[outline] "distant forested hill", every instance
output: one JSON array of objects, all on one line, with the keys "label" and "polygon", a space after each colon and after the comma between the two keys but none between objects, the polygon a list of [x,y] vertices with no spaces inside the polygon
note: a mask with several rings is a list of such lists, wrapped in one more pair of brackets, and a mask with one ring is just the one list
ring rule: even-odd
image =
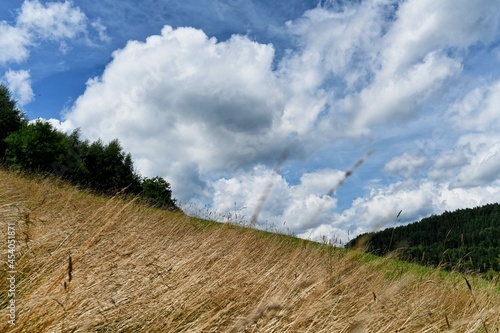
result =
[{"label": "distant forested hill", "polygon": [[496,203],[474,208],[460,209],[453,212],[445,212],[438,216],[432,216],[411,224],[388,229],[378,232],[361,235],[349,242],[345,247],[355,247],[362,243],[367,251],[380,256],[392,252],[398,254],[399,258],[408,261],[462,271],[472,270],[482,272],[500,271],[500,204]]}]

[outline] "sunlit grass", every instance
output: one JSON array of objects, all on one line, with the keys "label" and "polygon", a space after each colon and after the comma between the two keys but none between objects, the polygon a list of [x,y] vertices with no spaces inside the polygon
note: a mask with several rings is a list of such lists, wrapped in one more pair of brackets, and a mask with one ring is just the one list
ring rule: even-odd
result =
[{"label": "sunlit grass", "polygon": [[[129,200],[102,198],[53,180],[34,179],[0,171],[0,238],[6,240],[6,223],[16,221],[17,259],[17,323],[11,328],[7,320],[7,293],[1,295],[0,331],[25,332],[396,332],[497,332],[500,328],[500,294],[494,282],[471,276],[443,272],[439,270],[298,239],[242,227],[237,224],[224,224],[150,208]],[[4,268],[0,281],[1,290],[8,289]],[[6,253],[6,242],[3,246],[2,254]]]}]

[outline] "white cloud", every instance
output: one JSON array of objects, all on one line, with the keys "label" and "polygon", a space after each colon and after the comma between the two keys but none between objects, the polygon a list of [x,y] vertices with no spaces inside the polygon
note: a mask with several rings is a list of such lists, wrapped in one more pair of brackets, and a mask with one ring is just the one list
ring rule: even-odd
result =
[{"label": "white cloud", "polygon": [[403,210],[405,219],[410,220],[414,220],[427,215],[432,212],[433,206],[433,199],[429,194],[433,189],[434,184],[416,181],[405,181],[391,184],[387,186],[373,188],[368,195],[354,200],[351,206],[339,215],[337,224],[350,224],[356,228],[356,233],[377,230],[389,226],[391,222],[393,223],[399,210]]},{"label": "white cloud", "polygon": [[400,6],[394,22],[380,41],[382,48],[380,52],[380,68],[374,68],[375,77],[370,85],[363,89],[358,96],[354,95],[347,99],[346,109],[357,114],[355,120],[356,128],[364,130],[377,123],[386,123],[392,119],[403,119],[414,115],[422,101],[449,79],[461,71],[460,57],[466,48],[479,42],[488,42],[494,37],[498,27],[498,14],[492,12],[492,8],[500,9],[498,2],[488,1],[478,4],[467,1],[438,1],[405,1]]},{"label": "white cloud", "polygon": [[258,160],[274,157],[277,151],[284,148],[284,139],[279,138],[280,134],[271,130],[279,120],[285,102],[279,81],[271,69],[274,52],[272,46],[255,43],[244,37],[236,36],[225,42],[219,42],[206,36],[202,31],[191,28],[181,28],[174,30],[167,26],[162,31],[162,35],[149,37],[144,43],[130,41],[124,49],[115,52],[112,60],[101,77],[90,80],[85,93],[77,101],[66,117],[76,126],[82,127],[84,134],[93,139],[100,137],[106,140],[118,137],[136,158],[155,161],[156,169],[150,171],[163,174],[174,161],[198,165],[202,172],[231,172]]},{"label": "white cloud", "polygon": [[500,136],[496,133],[492,134],[472,134],[464,135],[458,140],[457,146],[466,147],[467,157],[467,163],[462,166],[456,179],[451,185],[451,187],[474,187],[500,183]]},{"label": "white cloud", "polygon": [[452,179],[457,176],[460,168],[468,163],[468,157],[471,153],[470,150],[470,146],[466,145],[462,145],[464,146],[459,146],[447,152],[443,152],[434,159],[434,164],[428,173],[429,178],[436,181],[444,180],[448,180]]},{"label": "white cloud", "polygon": [[74,42],[76,39],[80,39],[88,43],[92,43],[89,37],[90,32],[94,30],[97,32],[99,40],[104,41],[108,41],[109,39],[106,34],[106,28],[101,24],[99,20],[89,23],[87,16],[81,11],[79,7],[75,7],[71,1],[59,2],[50,2],[43,4],[36,0],[25,0],[22,5],[15,20],[15,24],[11,25],[5,22],[0,22],[0,48],[2,51],[0,54],[0,65],[12,62],[20,62],[24,61],[29,57],[30,49],[42,42],[49,41],[59,43],[60,49],[63,53],[68,50],[70,41]]},{"label": "white cloud", "polygon": [[30,45],[30,38],[28,34],[25,30],[13,27],[4,22],[0,22],[0,49],[2,50],[0,53],[0,65],[10,62],[20,62],[28,58],[29,54],[28,46]]},{"label": "white cloud", "polygon": [[61,121],[57,119],[52,118],[47,120],[47,122],[51,124],[53,127],[61,132],[65,133],[69,133],[73,131],[74,129],[73,125],[68,121],[65,121],[61,122]]},{"label": "white cloud", "polygon": [[[387,23],[381,15],[381,1],[366,1],[358,6],[352,5],[340,12],[323,7],[318,7],[308,11],[298,20],[287,24],[291,32],[298,37],[303,47],[303,51],[291,59],[295,61],[301,60],[301,65],[306,66],[306,70],[313,74],[318,79],[311,81],[319,85],[326,75],[333,73],[343,80],[345,75],[355,72],[361,77],[368,73],[364,72],[377,63],[373,53],[377,51],[379,42]],[[293,69],[300,70],[298,67]]]},{"label": "white cloud", "polygon": [[[371,189],[369,194],[353,201],[351,207],[340,213],[332,214],[329,222],[302,233],[298,236],[320,240],[325,236],[332,238],[335,234],[344,242],[348,240],[347,234],[349,230],[351,239],[359,234],[379,230],[397,225],[414,222],[431,215],[466,207],[474,207],[500,201],[500,185],[471,188],[449,188],[447,183],[441,183],[425,180],[409,180]],[[399,211],[402,211],[400,217],[396,218]]]},{"label": "white cloud", "polygon": [[280,175],[273,175],[272,170],[259,165],[249,172],[227,179],[220,179],[213,184],[215,190],[213,198],[213,206],[216,211],[223,212],[231,212],[235,211],[244,216],[249,220],[255,213],[266,189],[270,189],[258,218],[259,222],[266,226],[274,225],[283,230],[287,228],[295,232],[302,232],[317,225],[325,224],[336,205],[336,198],[326,196],[330,188],[334,187],[345,174],[338,170],[324,169],[316,172],[303,174],[297,186],[290,184]]},{"label": "white cloud", "polygon": [[5,78],[7,85],[13,96],[20,106],[24,106],[32,101],[34,97],[34,94],[31,85],[30,75],[29,71],[23,70],[16,71],[8,70],[5,74]]},{"label": "white cloud", "polygon": [[440,177],[448,177],[453,179],[450,185],[452,188],[459,187],[474,187],[497,183],[500,176],[500,138],[497,133],[500,128],[500,118],[498,118],[498,109],[500,105],[500,81],[487,82],[483,77],[473,81],[469,91],[465,92],[464,97],[454,102],[443,114],[443,125],[451,125],[459,134],[453,149],[443,153],[435,162],[434,166],[430,172],[430,176],[436,179]]},{"label": "white cloud", "polygon": [[430,0],[413,0],[402,3],[398,11],[396,20],[384,39],[383,66],[381,74],[387,77],[404,73],[406,69],[421,61],[428,54],[437,50],[448,50],[453,52],[453,48],[464,49],[479,42],[490,42],[495,36],[498,28],[499,18],[498,11],[500,4],[494,0],[489,0],[478,2],[472,2],[465,0],[445,0],[437,2]]},{"label": "white cloud", "polygon": [[44,39],[55,40],[60,40],[73,38],[79,34],[81,34],[87,29],[87,19],[85,14],[77,7],[73,7],[72,3],[66,0],[64,3],[56,2],[50,2],[44,5],[37,0],[26,0],[22,6],[17,21],[17,26],[30,32],[31,34],[39,36]]},{"label": "white cloud", "polygon": [[416,171],[417,171],[427,162],[427,158],[422,155],[418,155],[420,156],[404,153],[403,155],[395,157],[385,164],[384,170],[402,177],[410,177],[414,175]]},{"label": "white cloud", "polygon": [[[314,124],[320,114],[325,110],[330,109],[329,122],[324,121],[320,126],[322,134],[327,136],[352,135],[359,135],[361,132],[354,133],[350,123],[353,119],[345,119],[346,114],[340,114],[338,105],[343,95],[349,95],[368,83],[378,62],[376,55],[378,51],[381,37],[387,23],[380,15],[379,1],[367,1],[358,6],[350,6],[345,11],[337,12],[324,7],[318,7],[305,13],[301,19],[287,24],[289,30],[299,41],[301,47],[296,53],[292,53],[282,61],[280,70],[289,79],[289,87],[295,96],[300,96],[303,105],[297,103],[298,109],[290,109],[285,113],[284,124],[289,123],[289,127],[300,127],[304,125],[301,115],[305,110],[311,110],[311,119],[305,124],[310,125]],[[337,83],[332,87],[330,81]]]},{"label": "white cloud", "polygon": [[445,119],[451,122],[455,125],[464,130],[475,131],[496,131],[500,130],[500,120],[498,116],[498,107],[500,104],[500,81],[490,83],[484,80],[477,80],[476,86],[469,91],[462,100],[457,101],[445,112]]},{"label": "white cloud", "polygon": [[348,5],[338,12],[321,7],[308,11],[301,20],[289,24],[290,28],[299,38],[303,47],[300,53],[291,57],[289,68],[294,64],[297,81],[308,89],[323,88],[323,83],[334,80],[337,97],[329,100],[329,123],[325,131],[332,128],[350,135],[368,134],[373,125],[405,121],[414,118],[421,109],[421,104],[462,71],[462,58],[467,52],[467,48],[478,43],[487,43],[493,40],[498,30],[500,4],[495,1],[485,1],[478,4],[463,0],[458,2],[450,0],[437,2],[429,0],[407,1],[396,6],[392,0],[363,1],[360,5]]},{"label": "white cloud", "polygon": [[29,121],[29,123],[33,124],[37,122],[43,122],[48,123],[51,125],[57,130],[64,133],[69,134],[75,129],[69,121],[67,121],[61,122],[60,120],[52,118],[48,119],[45,119],[40,117]]},{"label": "white cloud", "polygon": [[97,20],[93,22],[90,24],[93,29],[97,32],[99,40],[103,42],[109,42],[112,40],[111,39],[107,34],[107,27],[102,24],[100,19],[97,19]]},{"label": "white cloud", "polygon": [[378,75],[373,84],[365,89],[359,94],[349,96],[343,101],[342,106],[347,112],[356,114],[353,124],[355,130],[365,132],[370,127],[376,124],[385,124],[389,122],[398,122],[412,117],[420,104],[427,97],[431,96],[437,87],[441,86],[446,79],[459,72],[461,68],[460,63],[439,53],[431,52],[419,63],[406,69],[406,72],[399,76],[395,75],[389,78],[384,75]]}]

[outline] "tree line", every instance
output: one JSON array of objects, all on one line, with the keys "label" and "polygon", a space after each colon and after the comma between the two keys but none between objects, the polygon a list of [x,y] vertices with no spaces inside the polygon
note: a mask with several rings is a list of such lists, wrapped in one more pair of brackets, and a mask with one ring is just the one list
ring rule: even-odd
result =
[{"label": "tree line", "polygon": [[462,272],[473,271],[484,273],[500,272],[500,203],[495,203],[473,208],[461,209],[451,212],[447,211],[440,215],[434,215],[408,225],[389,228],[378,232],[365,234],[359,236],[349,242],[346,247],[356,247],[360,240],[364,242],[365,250],[376,255],[385,255],[389,253],[397,253],[401,259],[422,264],[436,266],[449,270],[457,270]]},{"label": "tree line", "polygon": [[81,139],[79,130],[75,130],[70,134],[63,133],[54,128],[50,123],[40,120],[28,122],[24,114],[16,105],[16,101],[12,99],[10,92],[5,85],[0,84],[0,161],[6,168],[32,173],[51,174],[80,187],[89,189],[100,194],[113,195],[118,193],[140,197],[142,201],[150,205],[169,210],[178,210],[176,200],[172,198],[170,184],[164,179],[160,177],[149,178],[140,176],[135,170],[130,153],[125,153],[117,139],[106,144],[100,140],[93,142]]}]

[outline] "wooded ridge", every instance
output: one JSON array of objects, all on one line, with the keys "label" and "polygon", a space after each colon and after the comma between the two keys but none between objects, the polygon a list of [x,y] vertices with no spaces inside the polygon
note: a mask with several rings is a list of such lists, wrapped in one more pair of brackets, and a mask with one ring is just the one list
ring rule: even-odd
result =
[{"label": "wooded ridge", "polygon": [[494,203],[475,208],[459,209],[453,212],[446,211],[442,214],[428,217],[414,223],[371,233],[363,234],[350,241],[346,246],[350,248],[362,245],[367,252],[382,256],[393,252],[401,259],[422,264],[436,266],[449,270],[468,271],[477,271],[483,273],[500,271],[500,203]]}]

